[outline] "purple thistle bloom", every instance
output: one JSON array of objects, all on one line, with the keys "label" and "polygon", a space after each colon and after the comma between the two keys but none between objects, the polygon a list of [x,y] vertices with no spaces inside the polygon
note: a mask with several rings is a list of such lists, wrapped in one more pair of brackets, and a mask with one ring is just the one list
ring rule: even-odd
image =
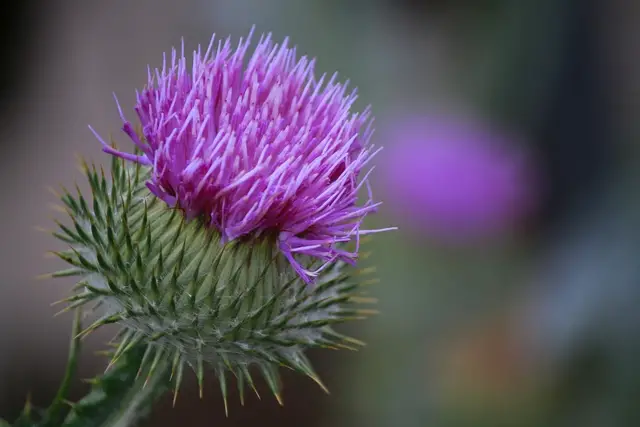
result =
[{"label": "purple thistle bloom", "polygon": [[386,196],[391,200],[393,209],[410,228],[422,231],[444,241],[459,243],[491,236],[508,229],[535,210],[539,194],[539,176],[532,157],[509,136],[480,121],[451,115],[413,114],[396,117],[384,137],[393,142],[385,158],[381,183]]},{"label": "purple thistle bloom", "polygon": [[[147,87],[138,95],[135,110],[142,125],[142,138],[138,136],[118,105],[125,132],[142,153],[137,155],[117,151],[97,135],[107,153],[151,167],[151,177],[147,184],[150,191],[169,205],[183,210],[187,219],[203,216],[209,225],[219,230],[223,243],[246,235],[255,236],[277,232],[279,248],[299,274],[309,283],[325,266],[338,259],[353,263],[357,258],[359,235],[386,230],[364,230],[360,228],[364,217],[381,205],[373,201],[370,189],[367,201],[362,206],[356,206],[358,190],[367,183],[367,176],[358,182],[359,173],[377,152],[369,142],[372,132],[369,108],[360,114],[349,111],[357,97],[355,90],[347,94],[347,84],[337,83],[335,73],[325,84],[326,74],[318,80],[314,77],[314,60],[303,56],[297,60],[295,48],[289,48],[287,39],[280,45],[272,43],[271,35],[262,36],[246,67],[243,62],[252,34],[233,51],[229,38],[219,42],[214,50],[214,35],[204,55],[198,47],[189,68],[184,53],[184,43],[179,57],[174,48],[169,64],[165,54],[162,69],[149,70]],[[323,265],[315,271],[308,270],[294,258],[294,254],[302,254],[323,260]],[[349,253],[342,246],[353,239],[356,243],[355,251]]]}]

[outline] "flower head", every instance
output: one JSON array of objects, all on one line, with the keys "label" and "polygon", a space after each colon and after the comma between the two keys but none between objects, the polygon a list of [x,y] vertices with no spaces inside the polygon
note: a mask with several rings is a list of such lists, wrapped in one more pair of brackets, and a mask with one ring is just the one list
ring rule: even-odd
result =
[{"label": "flower head", "polygon": [[233,50],[229,39],[216,42],[213,37],[205,53],[197,49],[190,66],[184,54],[184,44],[180,56],[174,48],[169,62],[165,56],[162,69],[149,70],[147,87],[138,95],[135,110],[142,126],[142,136],[136,133],[118,105],[126,133],[136,145],[141,154],[130,154],[118,151],[101,140],[105,152],[151,167],[151,176],[147,183],[149,190],[168,204],[183,209],[187,218],[200,217],[221,233],[223,243],[244,236],[277,235],[279,248],[300,275],[308,281],[319,273],[308,269],[295,259],[294,254],[308,255],[325,261],[320,270],[338,258],[352,263],[357,257],[357,243],[355,252],[345,251],[342,244],[374,230],[361,230],[362,219],[379,205],[370,198],[361,206],[356,205],[358,190],[368,179],[358,182],[359,174],[376,152],[369,143],[371,131],[368,108],[362,115],[349,111],[356,98],[355,90],[348,93],[346,84],[337,83],[336,77],[314,79],[314,61],[305,57],[297,58],[295,48],[289,48],[287,39],[280,45],[272,43],[270,35],[262,36],[246,67],[243,62],[251,41],[251,35]]},{"label": "flower head", "polygon": [[[140,373],[170,370],[172,384],[177,393],[185,366],[194,369],[202,392],[205,366],[213,367],[226,402],[228,373],[236,376],[241,399],[244,385],[254,386],[250,367],[257,367],[279,400],[278,366],[287,366],[320,382],[304,352],[310,348],[357,348],[361,343],[332,329],[337,324],[366,317],[372,312],[360,306],[374,302],[363,289],[369,281],[362,276],[373,270],[353,268],[360,240],[362,219],[377,207],[370,196],[363,206],[356,206],[357,191],[367,180],[358,181],[359,173],[375,153],[369,143],[368,112],[353,115],[349,110],[356,97],[333,78],[325,85],[313,78],[313,61],[295,58],[295,50],[272,45],[269,36],[263,37],[245,68],[242,61],[250,43],[242,41],[233,53],[228,40],[195,53],[190,71],[185,57],[174,52],[170,62],[149,75],[149,84],[137,97],[136,112],[143,127],[136,129],[122,114],[124,131],[138,147],[133,155],[119,151],[101,140],[105,151],[113,155],[110,174],[84,164],[92,199],[64,190],[60,197],[73,225],[60,224],[54,235],[70,247],[56,254],[71,266],[51,276],[76,276],[80,279],[66,309],[94,305],[101,315],[82,335],[111,322],[120,326],[113,362],[141,347]],[[347,252],[346,245],[355,239],[355,251]]]},{"label": "flower head", "polygon": [[477,121],[449,115],[413,114],[396,120],[385,136],[393,142],[385,156],[381,183],[394,211],[403,217],[405,223],[445,240],[459,242],[488,236],[506,229],[531,211],[537,198],[536,181],[531,157],[516,145],[511,137]]}]

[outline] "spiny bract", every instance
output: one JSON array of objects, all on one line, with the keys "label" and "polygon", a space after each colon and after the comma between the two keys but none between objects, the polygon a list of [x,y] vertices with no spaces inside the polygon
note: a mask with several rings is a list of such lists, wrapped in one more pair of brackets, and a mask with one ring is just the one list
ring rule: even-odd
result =
[{"label": "spiny bract", "polygon": [[[150,172],[146,167],[139,165],[127,167],[121,159],[114,157],[110,174],[84,164],[94,200],[87,200],[78,190],[76,195],[65,190],[61,197],[72,223],[71,227],[59,222],[59,230],[53,234],[70,245],[70,249],[56,253],[72,267],[53,273],[53,277],[80,276],[75,294],[65,300],[68,309],[92,303],[100,307],[101,317],[82,333],[88,333],[103,325],[114,323],[123,326],[117,337],[118,346],[113,355],[114,362],[138,343],[149,343],[143,364],[145,372],[152,374],[161,361],[170,360],[172,380],[177,394],[185,365],[194,369],[201,388],[206,364],[212,367],[218,379],[226,403],[228,373],[236,375],[241,401],[246,384],[255,389],[251,372],[253,366],[262,374],[279,402],[280,396],[277,368],[284,365],[311,377],[324,388],[304,354],[304,350],[315,347],[338,348],[356,348],[362,343],[332,330],[332,325],[354,319],[363,318],[372,311],[358,309],[357,304],[374,302],[365,296],[361,288],[374,280],[362,280],[361,275],[371,270],[358,270],[337,260],[320,275],[314,287],[307,285],[278,250],[273,236],[265,235],[255,239],[240,239],[222,244],[219,233],[199,218],[187,221],[181,210],[169,207],[150,192],[144,184]],[[308,268],[320,261],[309,258],[301,260]]]},{"label": "spiny bract", "polygon": [[[162,69],[149,70],[147,86],[137,96],[135,112],[142,126],[142,135],[137,134],[118,103],[124,131],[139,150],[138,155],[115,150],[95,133],[107,153],[151,167],[151,171],[147,184],[151,192],[171,206],[179,206],[188,218],[202,216],[208,225],[217,230],[224,241],[272,233],[280,250],[305,281],[312,282],[319,272],[337,259],[353,263],[357,260],[359,238],[364,234],[387,230],[364,230],[361,226],[366,215],[375,211],[380,203],[374,202],[370,191],[365,204],[357,205],[358,189],[368,186],[367,175],[358,180],[360,173],[378,151],[369,142],[372,131],[369,108],[362,113],[350,111],[356,99],[356,91],[347,92],[347,85],[337,81],[336,74],[325,84],[325,75],[317,81],[314,75],[314,61],[306,57],[296,58],[296,48],[289,48],[287,39],[280,45],[272,43],[270,34],[262,37],[245,66],[244,58],[251,42],[251,35],[234,50],[229,39],[214,46],[214,37],[204,54],[199,48],[193,55],[192,66],[184,54],[184,45],[180,54],[173,50],[170,62],[164,60]],[[312,256],[323,261],[313,269],[307,268],[297,259]],[[356,241],[353,251],[346,251],[342,243]]]}]

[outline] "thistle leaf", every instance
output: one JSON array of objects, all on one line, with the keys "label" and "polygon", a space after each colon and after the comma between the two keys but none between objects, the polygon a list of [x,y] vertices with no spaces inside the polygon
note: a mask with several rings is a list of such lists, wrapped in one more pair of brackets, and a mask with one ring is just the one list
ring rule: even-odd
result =
[{"label": "thistle leaf", "polygon": [[[147,344],[140,344],[131,348],[106,372],[95,380],[90,392],[82,399],[74,404],[69,414],[60,427],[79,427],[125,425],[133,425],[134,421],[147,414],[153,402],[167,390],[169,385],[168,366],[164,364],[158,367],[150,379],[137,377],[142,360],[147,349]],[[143,386],[147,383],[147,387]]]}]

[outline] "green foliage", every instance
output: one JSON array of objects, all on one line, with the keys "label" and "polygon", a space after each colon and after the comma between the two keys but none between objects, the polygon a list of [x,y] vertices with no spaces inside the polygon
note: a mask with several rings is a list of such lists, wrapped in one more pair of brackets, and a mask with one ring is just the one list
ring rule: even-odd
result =
[{"label": "green foliage", "polygon": [[85,397],[74,403],[67,400],[69,387],[75,373],[80,346],[80,310],[77,310],[66,371],[61,385],[51,405],[45,410],[34,408],[28,398],[20,417],[12,424],[0,419],[0,427],[127,427],[135,425],[137,421],[148,413],[154,401],[170,388],[169,363],[165,361],[159,363],[151,370],[141,364],[148,346],[142,343],[131,348],[124,354],[103,374],[87,381],[91,384],[91,390]]},{"label": "green foliage", "polygon": [[[255,389],[252,372],[260,372],[276,397],[281,402],[278,367],[285,366],[309,376],[324,388],[304,353],[309,348],[319,347],[356,349],[362,343],[336,332],[332,325],[365,317],[372,311],[359,309],[358,304],[373,302],[364,296],[362,276],[367,270],[357,270],[338,261],[324,271],[313,286],[306,286],[276,247],[275,236],[268,235],[239,239],[221,245],[220,235],[200,218],[186,221],[180,209],[171,208],[151,194],[144,184],[149,171],[141,166],[126,167],[120,159],[114,158],[110,175],[84,164],[93,199],[88,201],[78,190],[75,195],[65,190],[61,198],[71,220],[71,225],[60,224],[54,235],[68,244],[70,249],[55,253],[71,267],[54,273],[52,277],[75,276],[79,278],[74,294],[65,300],[68,309],[92,304],[101,317],[79,334],[83,336],[103,325],[114,323],[122,326],[117,338],[118,344],[111,362],[117,365],[120,359],[134,357],[130,352],[144,347],[138,371],[151,377],[164,369],[169,369],[173,389],[177,392],[186,366],[192,368],[202,389],[205,371],[215,371],[226,404],[229,374],[236,377],[242,401],[246,385]],[[318,262],[308,258],[302,260],[308,268],[315,268]]]},{"label": "green foliage", "polygon": [[37,414],[33,407],[29,398],[28,398],[22,411],[20,415],[14,422],[12,425],[5,421],[4,420],[0,421],[0,426],[3,427],[7,426],[18,427],[33,427],[37,426],[36,422]]},{"label": "green foliage", "polygon": [[69,413],[61,427],[92,427],[131,426],[149,411],[153,402],[169,388],[169,378],[168,365],[165,361],[151,373],[142,364],[147,345],[140,344],[131,348],[113,365],[102,375],[91,380],[92,386],[91,390],[84,398],[72,405]]},{"label": "green foliage", "polygon": [[[65,416],[66,409],[68,408],[67,395],[72,379],[75,374],[80,347],[80,340],[78,334],[81,328],[81,311],[77,309],[71,333],[71,342],[69,356],[63,380],[53,401],[46,411],[33,407],[28,397],[22,412],[18,418],[14,423],[12,427],[57,427],[61,426]],[[7,421],[0,419],[0,427],[10,427],[11,425]]]},{"label": "green foliage", "polygon": [[81,329],[81,315],[82,313],[80,309],[76,309],[75,317],[71,333],[71,341],[68,360],[63,380],[53,401],[45,413],[43,419],[37,423],[37,427],[59,427],[64,419],[66,410],[68,406],[67,397],[71,382],[75,374],[80,350],[80,344],[79,333]]}]

